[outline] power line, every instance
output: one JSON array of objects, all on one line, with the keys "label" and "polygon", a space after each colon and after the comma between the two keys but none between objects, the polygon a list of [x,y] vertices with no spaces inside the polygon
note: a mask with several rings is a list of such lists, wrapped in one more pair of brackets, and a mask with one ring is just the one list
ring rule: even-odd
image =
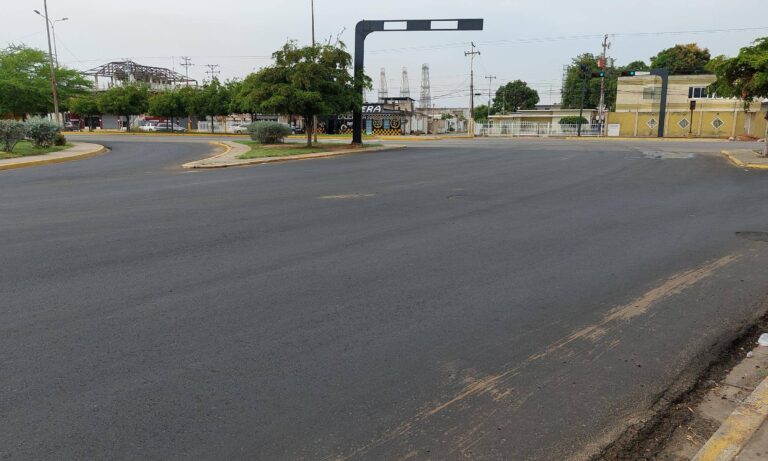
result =
[{"label": "power line", "polygon": [[186,82],[186,86],[190,85],[189,84],[189,77],[188,68],[194,65],[191,63],[191,59],[187,56],[182,56],[181,58],[183,62],[180,65],[184,67],[185,69]]}]

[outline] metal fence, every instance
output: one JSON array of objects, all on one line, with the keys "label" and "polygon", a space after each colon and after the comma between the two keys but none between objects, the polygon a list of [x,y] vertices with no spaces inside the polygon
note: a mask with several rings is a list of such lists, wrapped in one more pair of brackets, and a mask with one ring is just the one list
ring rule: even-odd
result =
[{"label": "metal fence", "polygon": [[[539,123],[535,122],[497,122],[489,124],[476,124],[475,135],[480,136],[521,137],[526,136],[531,137],[568,136],[577,136],[578,132],[578,124]],[[600,136],[600,126],[596,124],[583,124],[581,127],[581,136]]]}]

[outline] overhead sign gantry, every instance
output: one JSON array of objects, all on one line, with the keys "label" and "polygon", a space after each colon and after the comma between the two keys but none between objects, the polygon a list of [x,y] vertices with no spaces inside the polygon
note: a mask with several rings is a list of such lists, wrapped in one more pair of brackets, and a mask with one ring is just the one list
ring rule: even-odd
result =
[{"label": "overhead sign gantry", "polygon": [[[368,35],[374,32],[435,31],[476,31],[483,30],[483,19],[422,19],[418,20],[364,20],[357,23],[355,33],[354,75],[356,92],[363,93],[364,52],[365,40]],[[353,112],[353,144],[362,144],[362,107],[356,107]]]}]

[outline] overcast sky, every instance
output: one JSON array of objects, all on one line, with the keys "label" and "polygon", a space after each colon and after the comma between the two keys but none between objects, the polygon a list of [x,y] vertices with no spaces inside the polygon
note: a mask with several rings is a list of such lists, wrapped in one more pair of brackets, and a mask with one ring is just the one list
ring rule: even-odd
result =
[{"label": "overcast sky", "polygon": [[[539,92],[543,104],[558,101],[563,65],[582,52],[600,53],[601,34],[612,34],[610,54],[619,66],[640,58],[646,61],[661,49],[680,43],[696,42],[714,54],[732,55],[759,36],[768,36],[768,0],[646,0],[642,2],[623,0],[575,2],[571,0],[408,0],[315,0],[317,40],[339,36],[353,51],[355,23],[360,19],[485,18],[484,32],[377,33],[367,39],[366,71],[378,88],[380,67],[386,68],[390,95],[399,95],[402,67],[408,68],[411,97],[419,98],[422,63],[429,63],[434,104],[450,106],[468,105],[469,59],[463,55],[473,40],[482,54],[475,62],[476,85],[486,101],[489,81],[482,77],[495,74],[494,87],[513,79],[522,79]],[[270,63],[269,55],[290,38],[306,44],[311,41],[310,0],[165,0],[48,0],[50,18],[69,17],[69,21],[55,24],[60,63],[83,71],[107,62],[129,58],[141,64],[169,67],[182,72],[179,56],[192,57],[190,76],[203,81],[207,64],[219,64],[222,79],[239,78]],[[43,10],[43,0],[1,0],[0,43],[22,43],[43,49],[47,46],[43,19],[33,13],[33,9]],[[714,30],[755,28],[756,30],[714,32]],[[709,31],[688,34],[682,31]]]}]

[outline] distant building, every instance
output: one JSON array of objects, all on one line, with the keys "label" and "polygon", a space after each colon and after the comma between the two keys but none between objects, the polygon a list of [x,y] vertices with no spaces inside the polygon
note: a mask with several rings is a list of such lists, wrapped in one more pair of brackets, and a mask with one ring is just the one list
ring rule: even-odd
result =
[{"label": "distant building", "polygon": [[94,79],[94,89],[99,90],[105,90],[117,85],[134,84],[139,83],[147,85],[153,91],[162,91],[187,86],[197,86],[197,81],[189,78],[171,69],[141,65],[131,60],[111,62],[83,72]]}]

